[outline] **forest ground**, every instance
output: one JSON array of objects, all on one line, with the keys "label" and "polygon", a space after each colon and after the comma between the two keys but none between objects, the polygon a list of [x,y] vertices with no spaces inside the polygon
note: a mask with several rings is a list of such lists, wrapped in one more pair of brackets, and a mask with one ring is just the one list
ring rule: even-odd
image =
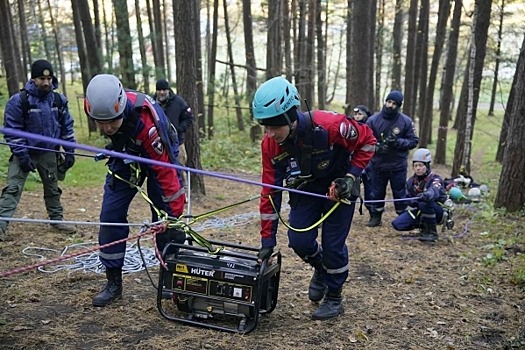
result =
[{"label": "forest ground", "polygon": [[[317,306],[307,299],[307,289],[312,270],[294,255],[287,245],[285,232],[281,225],[278,242],[283,258],[277,307],[271,314],[262,315],[254,332],[243,335],[195,327],[163,318],[156,307],[156,292],[144,271],[124,275],[124,299],[106,308],[93,308],[91,299],[105,283],[105,275],[78,271],[64,271],[45,273],[33,270],[0,279],[0,349],[292,349],[512,349],[525,348],[525,292],[509,281],[509,264],[505,261],[489,267],[482,261],[487,252],[486,234],[489,229],[476,215],[478,208],[474,205],[456,210],[455,228],[441,235],[437,243],[425,244],[415,240],[406,240],[388,224],[394,217],[392,204],[388,203],[382,227],[366,228],[367,214],[355,213],[353,226],[347,240],[350,256],[350,275],[343,292],[345,307],[344,315],[329,321],[311,321],[311,314]],[[55,232],[46,224],[11,223],[10,228],[10,241],[0,242],[0,270],[5,271],[39,262],[38,258],[22,254],[25,247],[45,247],[58,250],[77,242],[97,242],[97,226],[79,225],[76,234],[68,236]],[[220,214],[217,218],[232,218],[240,225],[211,227],[200,232],[204,237],[255,246],[259,245],[259,225],[256,214],[252,219],[238,219],[250,213],[258,213],[257,200],[233,208]],[[258,188],[244,184],[213,178],[206,178],[207,197],[192,200],[192,214],[202,214],[258,195]],[[65,188],[63,196],[66,220],[97,222],[103,188]],[[25,192],[15,217],[46,218],[41,191]],[[129,218],[130,222],[142,222],[150,218],[149,209],[142,197],[136,196]],[[159,272],[156,266],[150,269],[155,282]],[[524,232],[525,221],[517,224],[517,232]],[[523,247],[517,247],[508,254],[523,253]],[[48,253],[46,258],[56,258],[58,254]],[[457,234],[465,236],[457,239],[450,239]],[[143,238],[143,246],[150,244]]]}]

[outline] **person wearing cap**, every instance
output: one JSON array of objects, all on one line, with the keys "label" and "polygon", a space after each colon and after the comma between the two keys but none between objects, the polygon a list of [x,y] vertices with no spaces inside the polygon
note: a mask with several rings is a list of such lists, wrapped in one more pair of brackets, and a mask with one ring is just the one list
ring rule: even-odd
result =
[{"label": "person wearing cap", "polygon": [[185,100],[180,96],[174,93],[166,79],[159,79],[156,83],[156,92],[153,96],[157,103],[161,106],[169,120],[174,126],[178,134],[179,142],[179,160],[182,165],[186,165],[187,159],[187,153],[184,145],[185,137],[185,132],[190,128],[193,123],[194,118],[192,110]]},{"label": "person wearing cap", "polygon": [[367,173],[369,177],[371,187],[370,192],[370,198],[373,202],[369,203],[371,213],[367,226],[372,227],[380,226],[382,222],[382,217],[385,207],[386,188],[389,182],[393,194],[395,211],[399,215],[405,211],[407,204],[404,200],[406,194],[405,185],[407,176],[408,158],[409,151],[417,146],[419,139],[415,131],[415,127],[411,118],[399,111],[403,101],[403,94],[399,91],[393,90],[387,96],[381,111],[368,119],[366,123],[372,130],[378,141],[375,154],[367,168]]},{"label": "person wearing cap", "polygon": [[[111,150],[143,158],[171,164],[178,164],[178,141],[176,133],[170,126],[169,122],[161,107],[150,97],[135,91],[126,91],[118,78],[109,74],[100,74],[93,77],[87,86],[84,107],[86,113],[103,133],[111,139]],[[108,164],[109,172],[106,178],[100,215],[99,244],[104,245],[129,237],[129,228],[127,218],[130,205],[139,188],[146,182],[147,196],[151,202],[152,222],[158,222],[160,215],[179,218],[182,214],[185,201],[185,194],[179,172],[173,167],[154,165],[129,161],[124,157],[109,157]],[[126,242],[100,248],[99,259],[106,269],[107,284],[92,300],[93,306],[102,307],[110,304],[122,297],[122,270],[126,248]],[[171,228],[156,236],[156,242],[161,253],[169,241],[183,242],[186,236],[183,232]],[[103,223],[122,223],[122,225],[104,226]]]},{"label": "person wearing cap", "polygon": [[393,228],[398,231],[409,231],[420,227],[418,240],[425,242],[432,242],[438,240],[438,235],[436,226],[443,220],[444,211],[443,204],[447,199],[446,189],[442,177],[436,174],[431,171],[431,164],[432,158],[430,150],[423,148],[419,148],[414,153],[412,159],[412,166],[414,170],[414,175],[409,178],[406,183],[407,198],[412,198],[408,203],[410,208],[402,213],[392,221]]},{"label": "person wearing cap", "polygon": [[360,123],[366,123],[367,120],[372,114],[365,105],[356,105],[353,110],[353,119]]},{"label": "person wearing cap", "polygon": [[[262,84],[255,93],[252,104],[254,118],[265,128],[265,134],[261,143],[262,161],[262,183],[276,186],[284,186],[300,190],[305,193],[289,192],[290,206],[288,237],[289,247],[305,262],[315,269],[308,288],[308,298],[314,302],[321,302],[311,316],[316,320],[324,320],[336,317],[343,313],[342,294],[343,286],[348,277],[349,261],[346,241],[352,222],[356,199],[359,194],[359,177],[373,154],[376,141],[370,129],[343,114],[321,110],[302,112],[298,109],[300,99],[296,87],[283,77],[275,77]],[[271,258],[277,242],[276,236],[283,192],[263,186],[260,200],[261,232],[261,246],[258,257],[262,261]],[[319,221],[324,215],[328,215],[321,225],[321,244],[317,242]]]},{"label": "person wearing cap", "polygon": [[[52,65],[46,60],[40,59],[33,62],[31,66],[31,77],[20,92],[11,96],[5,107],[4,120],[4,127],[75,143],[74,122],[67,107],[67,100],[65,96],[54,92],[58,87],[58,80],[54,75]],[[58,185],[59,180],[57,158],[59,147],[55,144],[47,141],[5,134],[5,141],[9,144],[12,155],[9,160],[6,185],[2,191],[0,198],[0,217],[10,218],[14,213],[21,198],[24,185],[30,172],[37,172],[42,182],[44,193],[44,202],[50,220],[52,220],[51,227],[61,232],[69,234],[76,232],[76,226],[63,223],[63,207],[61,203],[61,196],[62,192]],[[61,165],[64,170],[71,168],[75,161],[73,147],[65,147],[65,156]],[[0,220],[0,241],[8,238],[8,222]],[[55,98],[59,98],[61,108],[57,108]],[[22,93],[26,96],[25,105]]]},{"label": "person wearing cap", "polygon": [[[367,172],[366,166],[361,175],[361,181],[363,185],[363,189],[365,205],[370,215],[371,214],[371,210],[369,201],[371,198],[370,194],[371,190],[371,186],[369,177]],[[366,124],[367,119],[372,115],[367,106],[363,105],[356,105],[353,110],[353,116],[350,116],[359,123]]]}]

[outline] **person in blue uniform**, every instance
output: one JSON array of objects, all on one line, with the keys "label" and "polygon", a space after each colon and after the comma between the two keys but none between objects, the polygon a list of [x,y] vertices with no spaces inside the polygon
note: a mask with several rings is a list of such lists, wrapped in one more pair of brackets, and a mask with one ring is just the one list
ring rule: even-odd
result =
[{"label": "person in blue uniform", "polygon": [[407,177],[408,157],[409,151],[417,146],[419,139],[415,132],[414,124],[411,118],[399,111],[403,101],[403,94],[399,91],[393,89],[387,96],[382,110],[368,119],[367,124],[372,130],[377,141],[375,154],[366,170],[370,180],[370,197],[374,202],[370,203],[370,219],[367,224],[368,227],[375,227],[381,225],[384,210],[387,185],[389,182],[393,194],[395,211],[399,215],[406,209],[407,205],[405,201],[405,184]]},{"label": "person in blue uniform", "polygon": [[[62,222],[63,218],[63,207],[61,203],[61,197],[62,191],[58,185],[59,177],[57,158],[59,147],[50,142],[6,134],[5,139],[10,146],[12,155],[9,159],[6,185],[2,191],[0,198],[0,241],[8,238],[8,221],[1,221],[2,217],[12,217],[19,203],[25,183],[30,172],[37,172],[42,182],[44,193],[44,202],[50,220],[55,221],[51,225],[54,229],[69,234],[76,232],[76,227]],[[52,65],[48,61],[41,59],[33,62],[31,66],[31,78],[25,85],[22,91],[12,96],[6,104],[4,118],[4,127],[75,143],[74,123],[67,106],[67,100],[65,96],[53,91],[58,88],[58,81],[54,74]],[[69,169],[75,164],[74,147],[65,147],[66,154],[61,165],[63,172]],[[26,97],[24,107],[23,93]]]},{"label": "person in blue uniform", "polygon": [[412,164],[414,171],[414,175],[407,180],[406,184],[407,198],[414,198],[407,202],[410,208],[398,216],[392,223],[395,230],[400,231],[409,231],[420,227],[419,241],[432,242],[438,240],[437,228],[437,224],[442,221],[444,212],[443,204],[447,198],[446,190],[443,179],[438,175],[431,171],[431,152],[425,148],[419,148],[414,153],[412,159]]}]

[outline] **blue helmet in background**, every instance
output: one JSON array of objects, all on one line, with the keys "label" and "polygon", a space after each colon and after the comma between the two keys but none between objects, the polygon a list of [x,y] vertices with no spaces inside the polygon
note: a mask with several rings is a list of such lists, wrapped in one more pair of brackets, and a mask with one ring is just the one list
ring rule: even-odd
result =
[{"label": "blue helmet in background", "polygon": [[292,85],[289,81],[282,77],[274,77],[261,85],[257,90],[254,96],[252,104],[254,118],[260,123],[264,125],[287,125],[291,122],[295,121],[296,117],[295,114],[287,115],[286,112],[295,107],[300,105],[300,99],[298,91],[296,87]]}]

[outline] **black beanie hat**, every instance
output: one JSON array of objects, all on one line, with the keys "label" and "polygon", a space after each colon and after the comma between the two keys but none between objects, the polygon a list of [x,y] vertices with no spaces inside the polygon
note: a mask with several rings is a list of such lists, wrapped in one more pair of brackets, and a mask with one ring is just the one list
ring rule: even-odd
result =
[{"label": "black beanie hat", "polygon": [[169,90],[170,88],[170,86],[167,80],[163,79],[158,79],[156,83],[156,90]]},{"label": "black beanie hat", "polygon": [[399,108],[402,105],[403,101],[403,95],[400,91],[394,90],[387,95],[385,101],[390,100],[395,101]]},{"label": "black beanie hat", "polygon": [[268,126],[282,126],[289,125],[289,121],[291,124],[297,120],[297,116],[296,107],[294,106],[287,111],[285,117],[285,114],[281,114],[270,118],[263,119],[259,119],[258,121],[261,125]]},{"label": "black beanie hat", "polygon": [[32,79],[45,76],[50,76],[54,78],[52,65],[46,60],[41,59],[33,62],[31,66],[31,79]]}]

